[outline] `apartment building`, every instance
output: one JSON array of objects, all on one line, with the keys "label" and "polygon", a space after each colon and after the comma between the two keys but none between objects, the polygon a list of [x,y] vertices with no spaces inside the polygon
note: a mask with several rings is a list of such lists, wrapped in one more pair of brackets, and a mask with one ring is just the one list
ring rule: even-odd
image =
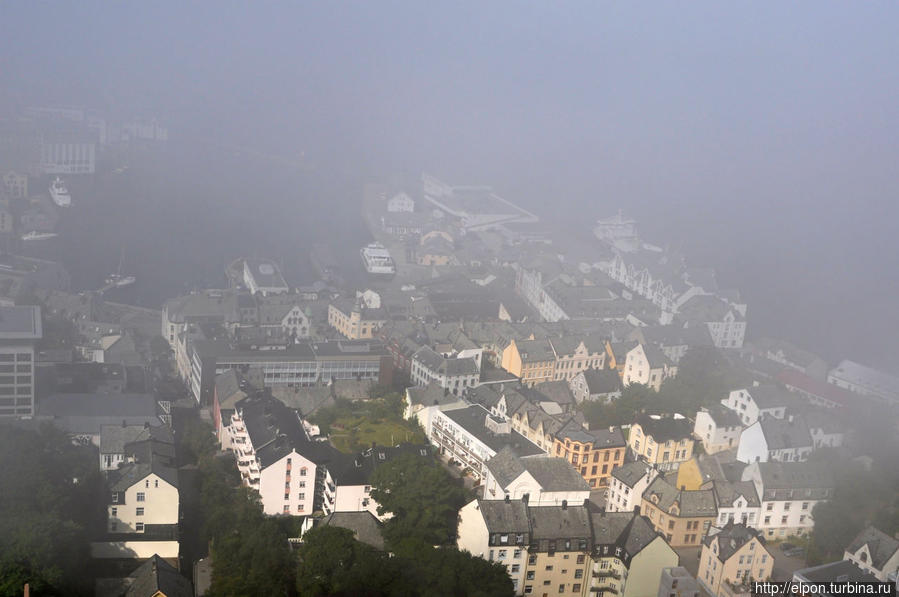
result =
[{"label": "apartment building", "polygon": [[787,391],[773,384],[762,384],[746,388],[731,391],[727,398],[721,400],[724,406],[738,414],[744,426],[755,424],[762,416],[770,416],[776,418],[784,418],[787,408],[796,404],[796,398]]},{"label": "apartment building", "polygon": [[592,488],[600,488],[608,486],[612,471],[623,464],[627,448],[626,440],[620,428],[589,430],[580,425],[568,424],[555,433],[552,451],[554,455],[561,457],[569,461],[574,468]]},{"label": "apartment building", "polygon": [[770,579],[773,573],[774,561],[774,554],[767,549],[762,533],[743,524],[730,522],[721,529],[713,528],[709,535],[703,540],[698,571],[698,579],[708,593],[716,597],[728,597],[749,592],[748,584],[752,581],[761,581]]},{"label": "apartment building", "polygon": [[367,308],[359,298],[355,300],[338,300],[329,304],[328,311],[328,324],[346,338],[351,340],[370,339],[374,337],[379,329],[386,324],[388,319],[386,310],[379,308]]},{"label": "apartment building", "polygon": [[42,338],[42,323],[40,306],[2,306],[0,310],[0,417],[12,417],[31,416],[35,414],[34,367],[35,344]]},{"label": "apartment building", "polygon": [[639,344],[626,353],[622,379],[623,385],[642,384],[647,386],[658,392],[663,381],[677,375],[677,366],[658,348],[650,345]]},{"label": "apartment building", "polygon": [[674,547],[698,546],[710,527],[718,519],[714,492],[710,490],[680,490],[660,476],[654,479],[643,493],[641,501],[641,511],[649,518],[657,532],[663,534],[670,545]]},{"label": "apartment building", "polygon": [[769,539],[780,539],[790,535],[803,535],[811,530],[815,524],[811,514],[816,503],[831,498],[833,490],[833,478],[822,464],[803,462],[754,462],[746,466],[742,473],[742,481],[749,481],[754,484],[760,500],[760,520],[756,526]]},{"label": "apartment building", "polygon": [[500,500],[505,499],[522,500],[532,506],[571,504],[581,504],[590,498],[590,487],[566,459],[540,455],[519,457],[512,448],[507,446],[487,461],[483,495],[485,500]]},{"label": "apartment building", "polygon": [[613,469],[609,486],[609,494],[606,500],[606,512],[632,512],[640,507],[643,494],[650,484],[659,473],[655,468],[643,461],[635,461],[626,463]]},{"label": "apartment building", "polygon": [[691,423],[686,419],[677,415],[673,416],[641,415],[629,430],[628,445],[635,456],[655,466],[663,471],[676,470],[680,464],[692,458],[694,442]]},{"label": "apartment building", "polygon": [[466,389],[474,388],[480,381],[480,369],[476,360],[472,357],[447,356],[437,353],[428,346],[424,346],[415,352],[412,358],[410,373],[410,381],[417,386],[425,386],[433,383],[455,395],[462,395]]},{"label": "apartment building", "polygon": [[899,539],[889,535],[872,526],[868,526],[860,532],[847,547],[844,553],[844,559],[853,563],[864,571],[873,575],[882,582],[891,581],[895,583],[899,574]]},{"label": "apartment building", "polygon": [[743,430],[742,420],[736,412],[722,406],[715,405],[711,408],[701,408],[697,413],[693,430],[694,437],[701,441],[705,453],[710,454],[731,449],[739,444],[741,434]]}]

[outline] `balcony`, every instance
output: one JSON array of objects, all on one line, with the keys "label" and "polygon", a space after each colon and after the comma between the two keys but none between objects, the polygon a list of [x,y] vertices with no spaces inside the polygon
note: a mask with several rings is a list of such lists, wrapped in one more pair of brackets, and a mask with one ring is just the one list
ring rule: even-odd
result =
[{"label": "balcony", "polygon": [[604,578],[612,578],[616,580],[621,580],[622,576],[619,572],[609,569],[594,571],[592,574],[593,578],[603,579]]},{"label": "balcony", "polygon": [[591,592],[595,594],[600,594],[617,595],[619,594],[619,590],[611,587],[592,586],[590,589]]}]

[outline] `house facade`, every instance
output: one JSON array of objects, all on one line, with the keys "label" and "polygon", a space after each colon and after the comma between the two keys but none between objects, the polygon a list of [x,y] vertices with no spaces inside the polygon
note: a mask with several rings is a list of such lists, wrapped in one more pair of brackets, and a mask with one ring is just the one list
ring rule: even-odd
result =
[{"label": "house facade", "polygon": [[753,482],[760,500],[760,520],[756,526],[767,539],[781,539],[790,535],[803,535],[812,530],[814,523],[812,514],[815,504],[831,498],[833,490],[833,479],[826,469],[819,464],[803,463],[757,462],[748,464],[742,473],[742,480]]},{"label": "house facade", "polygon": [[773,573],[774,561],[774,554],[767,549],[765,541],[758,531],[742,524],[729,523],[722,528],[716,529],[703,540],[697,577],[707,592],[716,597],[730,597],[743,592],[741,588],[746,587],[752,581],[762,581],[770,579]]},{"label": "house facade", "polygon": [[634,455],[664,471],[675,470],[684,462],[692,458],[694,442],[692,434],[692,426],[688,420],[682,417],[665,417],[654,415],[641,415],[629,430],[628,445]]},{"label": "house facade", "polygon": [[733,411],[724,407],[710,408],[703,407],[697,412],[693,432],[694,437],[702,442],[704,451],[709,454],[731,449],[738,446],[743,428],[742,422],[739,415]]},{"label": "house facade", "polygon": [[698,546],[717,517],[716,501],[713,490],[680,490],[661,477],[656,477],[643,493],[641,501],[641,512],[649,518],[657,532],[663,535],[672,547]]},{"label": "house facade", "polygon": [[663,381],[677,375],[677,366],[657,348],[650,345],[639,344],[627,352],[622,378],[623,385],[627,386],[636,383],[645,385],[658,392]]},{"label": "house facade", "polygon": [[583,478],[591,488],[600,488],[608,486],[612,471],[623,464],[627,445],[623,434],[620,428],[613,428],[597,430],[588,430],[573,424],[565,427],[555,434],[552,452],[557,456],[566,459]]}]

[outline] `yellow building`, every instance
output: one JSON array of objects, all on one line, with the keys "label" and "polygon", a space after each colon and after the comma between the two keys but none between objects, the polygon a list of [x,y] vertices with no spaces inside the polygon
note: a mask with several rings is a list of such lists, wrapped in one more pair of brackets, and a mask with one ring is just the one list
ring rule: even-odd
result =
[{"label": "yellow building", "polygon": [[692,435],[692,426],[687,419],[667,416],[641,415],[635,424],[631,426],[628,441],[628,446],[637,457],[646,461],[663,471],[676,470],[681,464],[692,458],[694,442]]},{"label": "yellow building", "polygon": [[670,545],[674,547],[698,546],[717,517],[717,510],[714,490],[683,491],[673,486],[661,476],[654,479],[644,492],[641,501],[641,511],[649,518],[657,532],[663,534]]},{"label": "yellow building", "polygon": [[618,371],[619,375],[623,377],[626,361],[627,353],[639,343],[633,341],[613,343],[607,341],[605,345],[606,355],[606,367]]},{"label": "yellow building", "polygon": [[523,340],[517,341],[513,339],[503,351],[502,363],[501,368],[520,378],[522,382],[529,386],[539,383],[553,380],[555,356],[551,343],[547,339],[537,340]]},{"label": "yellow building", "polygon": [[337,301],[329,305],[328,316],[328,324],[348,339],[368,339],[373,338],[378,329],[386,323],[387,319],[382,309],[367,309],[358,301]]},{"label": "yellow building", "polygon": [[734,588],[748,584],[752,580],[768,580],[773,572],[774,556],[767,548],[764,540],[758,531],[750,527],[730,522],[718,532],[705,538],[701,550],[697,579],[710,594],[719,597],[728,597],[742,591]]},{"label": "yellow building", "polygon": [[570,424],[558,432],[554,438],[553,455],[567,459],[593,489],[608,486],[612,470],[623,464],[626,451],[626,442],[620,429],[587,430]]}]

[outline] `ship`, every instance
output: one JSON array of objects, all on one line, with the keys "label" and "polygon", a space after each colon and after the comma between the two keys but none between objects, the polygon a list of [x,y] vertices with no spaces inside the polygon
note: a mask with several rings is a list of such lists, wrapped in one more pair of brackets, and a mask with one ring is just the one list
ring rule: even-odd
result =
[{"label": "ship", "polygon": [[23,235],[21,238],[23,241],[38,240],[46,239],[55,237],[58,235],[55,233],[43,233],[35,231],[31,231]]},{"label": "ship", "polygon": [[393,276],[396,272],[395,263],[388,250],[380,243],[375,242],[363,247],[360,251],[364,267],[369,274],[380,276]]},{"label": "ship", "polygon": [[127,286],[136,282],[136,277],[123,275],[121,274],[124,256],[124,248],[121,254],[118,268],[116,273],[110,275],[104,280],[107,288]]},{"label": "ship", "polygon": [[50,194],[55,204],[60,207],[69,207],[71,204],[71,198],[68,190],[63,181],[57,176],[51,183],[49,189]]}]

